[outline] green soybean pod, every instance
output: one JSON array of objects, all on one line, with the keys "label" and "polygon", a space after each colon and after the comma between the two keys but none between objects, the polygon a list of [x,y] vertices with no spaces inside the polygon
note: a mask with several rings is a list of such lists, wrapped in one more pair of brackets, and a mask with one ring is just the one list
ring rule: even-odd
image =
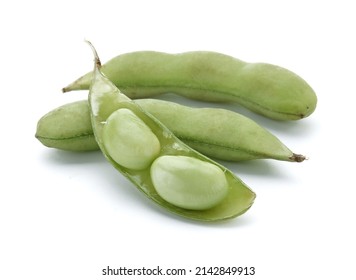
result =
[{"label": "green soybean pod", "polygon": [[87,100],[82,100],[63,105],[48,112],[40,118],[37,124],[35,136],[42,144],[48,147],[53,148],[70,151],[74,151],[78,152],[98,150],[99,148],[95,139],[90,118],[90,112]]},{"label": "green soybean pod", "polygon": [[[95,57],[95,71],[89,93],[89,102],[92,125],[95,137],[102,152],[111,164],[149,198],[159,205],[176,214],[192,219],[204,221],[212,221],[228,219],[242,214],[250,208],[255,198],[255,193],[251,190],[233,173],[224,167],[192,149],[181,141],[159,121],[126,96],[101,73],[99,59],[93,46]],[[115,142],[127,136],[121,134],[120,123],[127,122],[127,126],[134,126],[134,134],[128,137],[139,137],[145,144],[149,152],[143,155],[120,159],[116,149]],[[202,185],[196,182],[207,168],[212,171],[207,175],[215,180],[202,181]],[[186,163],[186,158],[192,159],[191,168],[181,169]],[[127,142],[125,147],[135,153],[135,146]],[[195,190],[186,192],[190,185]],[[169,178],[167,183],[160,177]],[[175,189],[176,192],[166,192],[170,189]],[[165,170],[164,166],[168,166],[171,170]],[[178,202],[176,195],[181,197]],[[192,200],[195,207],[190,204]],[[111,136],[116,134],[115,139]],[[170,157],[175,158],[173,162]],[[160,193],[164,193],[161,197]]]},{"label": "green soybean pod", "polygon": [[[176,54],[148,51],[140,51],[119,55],[109,61],[101,67],[104,74],[129,97],[134,99],[152,97],[159,94],[168,93],[173,93],[193,99],[215,102],[235,102],[257,113],[276,120],[297,120],[309,116],[316,109],[317,99],[315,92],[306,81],[293,72],[278,66],[266,63],[248,63],[230,56],[215,52],[199,51]],[[74,90],[88,89],[93,72],[89,72],[63,89],[64,92]]]},{"label": "green soybean pod", "polygon": [[[222,160],[233,161],[240,161],[258,159],[271,159],[296,162],[301,162],[306,158],[302,155],[295,154],[274,135],[247,117],[225,109],[209,108],[194,108],[167,101],[152,99],[136,99],[136,103],[159,120],[181,140],[193,148],[207,156]],[[61,106],[45,114],[38,122],[35,137],[44,145],[48,147],[72,151],[90,151],[99,149],[94,136],[90,119],[90,113],[87,100],[81,100]]]}]

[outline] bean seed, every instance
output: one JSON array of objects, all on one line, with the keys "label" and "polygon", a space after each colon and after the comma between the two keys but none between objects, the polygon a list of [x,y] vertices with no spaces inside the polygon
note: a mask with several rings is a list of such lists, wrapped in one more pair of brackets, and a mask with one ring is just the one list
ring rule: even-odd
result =
[{"label": "bean seed", "polygon": [[151,167],[151,176],[153,184],[158,194],[167,201],[172,204],[186,209],[199,210],[209,209],[220,203],[224,199],[228,192],[228,185],[223,171],[218,166],[192,157],[182,156],[161,156],[155,160]]},{"label": "bean seed", "polygon": [[127,109],[119,109],[110,115],[103,129],[102,136],[105,149],[115,162],[127,168],[130,168],[136,170],[147,168],[158,155],[160,151],[160,142],[150,128],[131,111]]}]

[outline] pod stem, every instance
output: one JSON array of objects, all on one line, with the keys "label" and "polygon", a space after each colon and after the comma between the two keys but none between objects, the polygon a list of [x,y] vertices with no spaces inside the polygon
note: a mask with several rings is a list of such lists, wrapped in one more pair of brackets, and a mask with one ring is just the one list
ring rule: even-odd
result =
[{"label": "pod stem", "polygon": [[98,69],[100,69],[102,65],[97,52],[95,48],[91,42],[87,40],[84,41],[87,43],[88,43],[92,50],[93,51],[95,64]]},{"label": "pod stem", "polygon": [[294,154],[290,157],[289,158],[291,161],[296,162],[302,162],[308,158],[303,155],[299,154],[292,153]]}]

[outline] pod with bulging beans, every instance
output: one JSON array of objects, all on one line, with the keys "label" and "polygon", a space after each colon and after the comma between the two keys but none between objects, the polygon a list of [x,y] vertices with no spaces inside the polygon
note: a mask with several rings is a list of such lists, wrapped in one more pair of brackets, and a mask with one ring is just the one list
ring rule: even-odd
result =
[{"label": "pod with bulging beans", "polygon": [[[189,147],[181,141],[159,121],[126,96],[101,73],[99,59],[93,46],[95,57],[95,70],[89,93],[89,102],[92,125],[95,137],[101,150],[110,163],[138,187],[147,196],[159,205],[172,212],[187,218],[205,221],[212,221],[232,218],[242,214],[250,208],[255,198],[255,194],[238,178],[229,170]],[[137,141],[141,142],[137,150]]]},{"label": "pod with bulging beans", "polygon": [[[302,155],[295,154],[275,136],[252,120],[237,113],[225,109],[207,108],[193,108],[172,102],[153,99],[136,99],[136,103],[159,120],[181,140],[193,148],[207,156],[222,160],[235,161],[258,159],[271,159],[300,162],[306,158]],[[90,114],[87,100],[83,100],[64,105],[49,112],[39,120],[37,126],[36,137],[46,146],[59,149],[74,151],[87,151],[99,149],[94,137],[90,119]]]},{"label": "pod with bulging beans", "polygon": [[[168,93],[175,93],[193,99],[215,102],[235,102],[257,113],[276,120],[297,120],[307,117],[315,110],[317,102],[316,94],[306,81],[294,73],[284,68],[275,65],[264,63],[247,63],[233,57],[215,52],[201,51],[173,54],[149,51],[139,51],[120,55],[108,61],[102,68],[104,74],[129,97],[134,99],[152,97],[159,94]],[[93,72],[89,72],[63,89],[64,92],[74,90],[88,89]]]}]

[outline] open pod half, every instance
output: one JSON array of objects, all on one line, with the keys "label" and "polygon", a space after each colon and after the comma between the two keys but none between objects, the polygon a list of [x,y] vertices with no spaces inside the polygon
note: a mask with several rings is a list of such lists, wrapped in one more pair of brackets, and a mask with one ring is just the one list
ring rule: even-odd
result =
[{"label": "open pod half", "polygon": [[[121,92],[100,70],[101,63],[95,50],[92,46],[95,57],[95,67],[89,94],[89,100],[92,126],[96,140],[101,150],[110,163],[125,176],[141,191],[149,198],[167,210],[181,216],[191,219],[205,221],[214,221],[228,219],[241,215],[251,207],[255,198],[255,193],[232,172],[221,165],[192,149],[180,140],[158,120]],[[193,159],[199,163],[192,169],[184,170],[184,165],[180,169],[172,164],[171,168],[167,172],[172,172],[171,176],[164,176],[157,187],[152,179],[152,173],[159,177],[161,170],[152,170],[155,161],[162,158]],[[200,176],[209,170],[211,166],[219,175],[208,175],[214,180],[206,180],[205,176]],[[170,191],[175,190],[163,199],[161,188]],[[194,207],[185,204],[185,200],[193,201]],[[183,205],[174,202],[179,195]],[[214,186],[215,176],[218,183],[220,187]],[[199,172],[194,173],[194,168]],[[161,186],[164,181],[166,185]],[[216,194],[219,198],[215,199]]]}]

